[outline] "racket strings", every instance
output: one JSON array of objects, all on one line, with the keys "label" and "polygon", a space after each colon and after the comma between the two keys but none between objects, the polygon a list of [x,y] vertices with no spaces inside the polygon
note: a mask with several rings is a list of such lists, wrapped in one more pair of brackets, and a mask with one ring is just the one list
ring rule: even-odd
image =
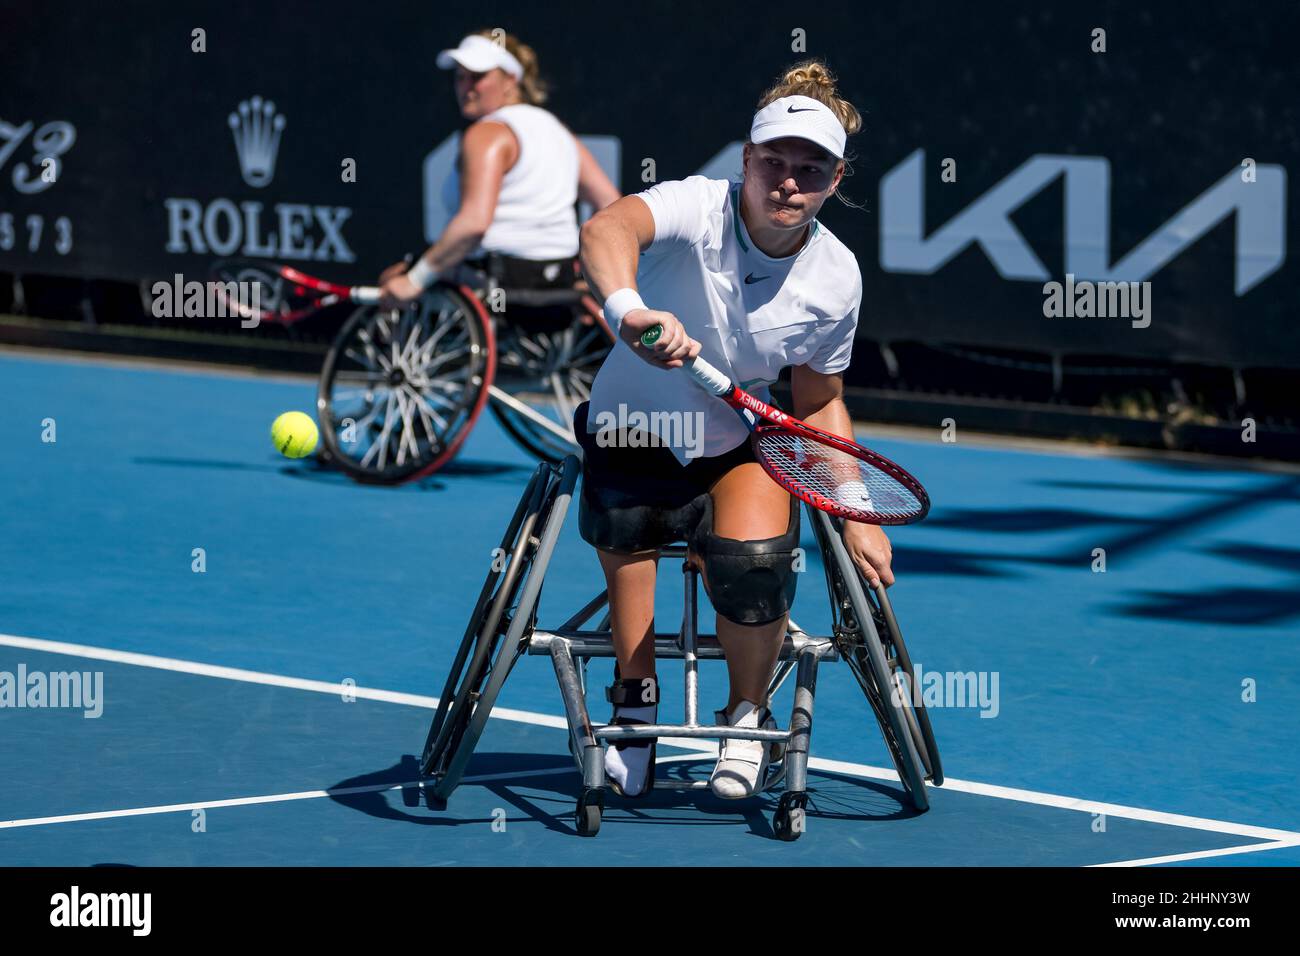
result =
[{"label": "racket strings", "polygon": [[839,449],[790,432],[773,430],[758,433],[755,438],[758,453],[778,481],[798,496],[800,488],[829,500],[847,510],[872,515],[903,518],[916,515],[924,509],[915,491],[895,477],[866,461]]}]

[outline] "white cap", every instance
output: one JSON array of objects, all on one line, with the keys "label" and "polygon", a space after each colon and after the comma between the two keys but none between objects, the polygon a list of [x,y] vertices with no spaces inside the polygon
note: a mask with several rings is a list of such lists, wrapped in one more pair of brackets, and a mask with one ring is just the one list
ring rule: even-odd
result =
[{"label": "white cap", "polygon": [[437,55],[436,63],[439,68],[445,70],[454,69],[457,64],[474,73],[484,73],[494,68],[499,68],[519,80],[525,75],[522,65],[505,47],[484,36],[474,34],[465,36],[457,48],[443,50]]},{"label": "white cap", "polygon": [[751,128],[750,141],[757,144],[785,137],[796,137],[808,140],[822,147],[838,159],[843,158],[846,140],[845,130],[836,116],[826,105],[815,99],[800,95],[793,95],[780,98],[765,106],[755,114]]}]

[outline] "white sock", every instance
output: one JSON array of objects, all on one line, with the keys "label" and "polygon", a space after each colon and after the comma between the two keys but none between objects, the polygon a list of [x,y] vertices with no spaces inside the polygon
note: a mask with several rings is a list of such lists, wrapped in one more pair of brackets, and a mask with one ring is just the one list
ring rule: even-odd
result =
[{"label": "white sock", "polygon": [[[620,750],[611,743],[607,747],[605,753],[605,768],[607,776],[615,781],[625,794],[632,796],[641,794],[641,781],[645,779],[646,770],[651,758],[652,748],[648,742],[643,746],[629,746]],[[657,721],[657,704],[637,707],[616,706],[614,715],[653,723]],[[632,788],[628,786],[628,780],[636,781]]]}]

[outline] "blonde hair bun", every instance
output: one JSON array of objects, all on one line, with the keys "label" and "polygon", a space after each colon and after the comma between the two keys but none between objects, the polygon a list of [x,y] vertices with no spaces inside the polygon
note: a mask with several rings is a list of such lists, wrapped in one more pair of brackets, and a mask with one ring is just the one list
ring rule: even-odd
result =
[{"label": "blonde hair bun", "polygon": [[807,96],[824,104],[834,113],[848,136],[858,132],[862,127],[862,119],[857,109],[848,101],[839,95],[834,75],[821,60],[811,59],[796,64],[788,69],[776,83],[763,94],[756,108],[761,109],[774,101],[783,97],[797,95]]}]

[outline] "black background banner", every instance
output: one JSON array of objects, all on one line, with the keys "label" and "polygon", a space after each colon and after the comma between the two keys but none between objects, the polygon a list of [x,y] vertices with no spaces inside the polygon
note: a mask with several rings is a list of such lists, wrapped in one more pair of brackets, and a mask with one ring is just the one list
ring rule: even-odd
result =
[{"label": "black background banner", "polygon": [[[829,203],[820,218],[857,253],[865,286],[860,334],[876,340],[942,342],[1077,354],[1130,355],[1228,365],[1300,366],[1300,337],[1292,316],[1300,278],[1286,247],[1297,226],[1288,177],[1300,152],[1300,72],[1291,48],[1300,32],[1300,6],[1290,3],[1248,5],[1006,4],[821,2],[813,5],[735,3],[368,3],[101,4],[18,0],[4,6],[0,96],[0,272],[137,280],[203,273],[220,254],[260,255],[343,281],[370,281],[381,268],[426,243],[426,205],[441,201],[426,183],[426,161],[461,125],[448,76],[434,67],[435,53],[472,29],[503,27],[533,45],[554,91],[548,106],[578,134],[618,138],[623,191],[644,189],[647,159],[658,181],[689,176],[745,135],[758,95],[786,66],[808,54],[825,58],[866,120],[844,191],[861,209]],[[1127,319],[1044,318],[1043,279],[1004,277],[974,242],[925,275],[882,266],[882,180],[922,150],[923,234],[929,239],[1035,157],[1105,160],[1110,194],[1083,190],[1082,203],[1109,213],[1107,261],[1117,263],[1251,158],[1259,167],[1255,205],[1281,207],[1275,235],[1254,215],[1245,255],[1276,266],[1237,294],[1237,240],[1244,218],[1228,211],[1151,273],[1151,325],[1135,329]],[[1023,197],[1008,217],[1020,242],[1057,282],[1066,274],[1066,180],[1059,176]],[[271,171],[244,168],[228,118],[259,103],[282,122]],[[57,151],[55,183],[40,182],[42,155]],[[1095,28],[1106,29],[1106,53],[1091,52]],[[940,179],[943,159],[956,160],[956,182]],[[194,29],[206,30],[206,53],[191,51]],[[356,160],[357,182],[342,181],[344,160]]]},{"label": "black background banner", "polygon": [[[443,868],[433,847],[427,868],[137,868],[115,863],[85,869],[0,868],[0,914],[10,938],[50,940],[104,946],[106,941],[229,942],[247,947],[251,941],[293,945],[413,943],[482,927],[485,944],[534,945],[540,928],[555,925],[554,900],[544,893],[516,893],[505,920],[495,888],[499,883],[567,879],[576,882],[657,875],[661,870],[584,866],[578,851],[567,869]],[[818,868],[817,873],[833,879],[894,885],[888,901],[889,919],[912,928],[923,943],[969,945],[973,938],[995,936],[1000,941],[1051,945],[1061,938],[1149,942],[1168,939],[1180,946],[1193,937],[1227,948],[1245,944],[1253,947],[1286,934],[1293,926],[1294,868],[1263,865],[1270,852],[1261,852],[1252,866],[948,868]],[[49,920],[56,894],[70,895],[74,885],[80,895],[115,893],[150,894],[150,937],[134,937],[131,927],[52,927]],[[721,905],[752,906],[754,899],[733,867],[700,867],[682,875],[718,879]],[[811,928],[790,921],[788,934],[764,926],[765,939],[780,947],[806,946]],[[674,915],[678,920],[699,910],[682,906]],[[1188,918],[1211,920],[1210,926],[1187,926]],[[702,916],[687,932],[709,930]],[[908,892],[910,875],[925,889]],[[921,865],[924,859],[903,859],[899,863]],[[743,872],[764,875],[757,866]],[[1150,926],[1128,921],[1152,919]]]}]

